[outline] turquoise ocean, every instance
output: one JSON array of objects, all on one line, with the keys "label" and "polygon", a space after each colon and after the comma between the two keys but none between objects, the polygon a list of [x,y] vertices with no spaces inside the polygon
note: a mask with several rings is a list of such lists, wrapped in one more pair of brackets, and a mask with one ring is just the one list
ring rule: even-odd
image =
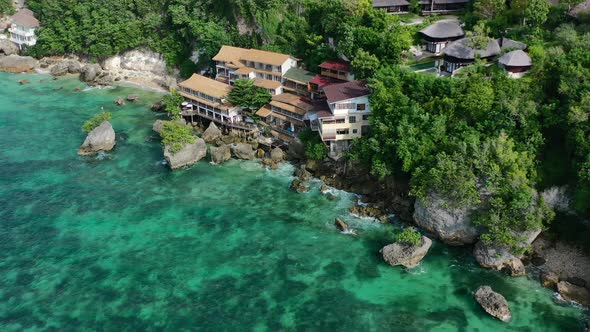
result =
[{"label": "turquoise ocean", "polygon": [[[70,78],[53,81],[49,76],[0,74],[0,331],[582,331],[589,312],[569,304],[556,304],[553,292],[542,288],[534,277],[513,278],[478,267],[468,251],[436,243],[420,266],[408,270],[384,264],[376,252],[391,241],[392,226],[355,218],[348,213],[355,196],[335,190],[338,200],[331,201],[319,192],[317,182],[308,194],[295,194],[288,189],[294,167],[286,165],[273,172],[254,162],[232,161],[219,167],[204,161],[188,169],[172,173],[164,163],[160,144],[150,127],[160,116],[149,111],[149,106],[160,97],[159,93],[127,87],[92,89]],[[79,126],[102,109],[113,112],[113,125],[118,134],[116,150],[93,157],[79,157],[76,152],[85,137]],[[486,283],[507,297],[514,319],[505,324],[487,315],[472,298],[471,291]],[[334,217],[342,217],[358,230],[358,236],[340,234],[333,225]],[[140,94],[141,102],[116,108],[113,99],[132,93]],[[30,85],[18,85],[20,79],[30,80]]]}]

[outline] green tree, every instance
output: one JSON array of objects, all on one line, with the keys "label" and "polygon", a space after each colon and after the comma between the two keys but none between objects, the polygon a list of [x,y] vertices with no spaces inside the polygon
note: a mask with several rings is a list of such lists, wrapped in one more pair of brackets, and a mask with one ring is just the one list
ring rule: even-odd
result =
[{"label": "green tree", "polygon": [[416,228],[412,227],[407,227],[401,232],[396,235],[396,242],[404,244],[411,246],[416,246],[420,245],[422,241],[422,237],[421,235]]},{"label": "green tree", "polygon": [[195,142],[195,136],[192,135],[190,127],[184,124],[180,123],[176,121],[166,121],[163,126],[160,134],[162,138],[162,143],[166,146],[168,146],[170,150],[173,154],[181,151],[186,144],[191,144]]},{"label": "green tree", "polygon": [[506,8],[506,0],[479,0],[474,3],[474,7],[475,13],[479,18],[488,20],[494,18],[503,13]]},{"label": "green tree", "polygon": [[11,0],[0,0],[0,16],[9,15],[13,14],[14,12],[14,8]]},{"label": "green tree", "polygon": [[184,99],[176,89],[171,89],[170,93],[165,95],[162,100],[165,106],[164,108],[167,113],[175,119],[179,117],[178,114],[180,110],[181,105]]},{"label": "green tree", "polygon": [[104,122],[106,121],[110,121],[113,115],[109,112],[103,112],[98,114],[91,119],[87,121],[83,124],[82,129],[83,130],[87,133],[91,132],[93,130]]},{"label": "green tree", "polygon": [[378,58],[374,55],[359,48],[351,64],[352,68],[352,72],[354,73],[356,79],[360,79],[367,78],[373,75],[377,70],[380,66],[380,62]]},{"label": "green tree", "polygon": [[229,94],[228,100],[235,105],[252,109],[258,109],[264,105],[270,102],[272,96],[269,92],[262,88],[254,86],[254,81],[247,79],[239,79],[234,82],[233,88]]},{"label": "green tree", "polygon": [[546,0],[528,0],[528,3],[524,12],[525,17],[532,26],[537,27],[541,25],[546,21],[551,7],[551,3]]}]

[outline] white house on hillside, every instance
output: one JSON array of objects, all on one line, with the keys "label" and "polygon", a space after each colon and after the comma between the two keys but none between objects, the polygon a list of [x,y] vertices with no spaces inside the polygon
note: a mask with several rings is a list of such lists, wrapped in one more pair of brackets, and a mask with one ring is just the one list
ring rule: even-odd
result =
[{"label": "white house on hillside", "polygon": [[362,80],[324,86],[323,91],[327,100],[327,109],[317,111],[317,116],[319,124],[319,133],[323,141],[328,145],[330,157],[337,159],[343,156],[344,152],[348,150],[353,139],[359,138],[368,133],[370,128],[369,119],[371,112],[369,101],[370,91],[366,84],[366,81]]},{"label": "white house on hillside", "polygon": [[36,44],[37,40],[35,33],[37,29],[40,25],[39,21],[34,17],[34,13],[30,10],[25,8],[20,10],[15,14],[11,18],[11,24],[8,30],[10,34],[10,40],[18,45],[20,49],[27,46],[32,46]]}]

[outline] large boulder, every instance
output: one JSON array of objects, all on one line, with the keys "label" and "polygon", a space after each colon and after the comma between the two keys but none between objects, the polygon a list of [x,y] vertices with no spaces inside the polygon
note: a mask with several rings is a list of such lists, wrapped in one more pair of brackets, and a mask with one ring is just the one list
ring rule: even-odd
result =
[{"label": "large boulder", "polygon": [[[479,241],[474,248],[474,255],[477,261],[481,266],[497,270],[505,270],[512,276],[524,276],[526,273],[524,265],[521,260],[521,257],[518,257],[512,254],[509,248],[492,244],[487,244],[483,241]],[[536,231],[529,231],[518,233],[518,236],[521,240],[520,245],[528,247],[540,233],[540,229]]]},{"label": "large boulder", "polygon": [[307,183],[303,180],[299,178],[297,178],[293,180],[290,186],[290,189],[299,193],[304,193],[309,191],[309,187]]},{"label": "large boulder", "polygon": [[584,306],[590,307],[590,291],[586,288],[578,286],[566,281],[560,281],[557,285],[557,289],[560,295],[565,299],[570,301],[574,301]]},{"label": "large boulder", "polygon": [[68,74],[75,74],[80,73],[82,69],[80,64],[79,62],[74,60],[68,59],[69,60],[64,60],[59,62],[52,67],[50,71],[50,74],[54,76],[62,76]]},{"label": "large boulder", "polygon": [[0,53],[2,53],[6,55],[18,54],[19,50],[18,46],[9,40],[7,39],[0,39]]},{"label": "large boulder", "polygon": [[215,124],[214,122],[211,122],[207,129],[205,131],[202,136],[206,143],[211,144],[213,143],[222,136],[222,133]]},{"label": "large boulder", "polygon": [[475,246],[474,251],[474,255],[477,261],[481,266],[497,270],[505,270],[512,276],[524,276],[526,273],[524,265],[520,259],[512,254],[509,249],[498,246],[485,244],[483,241],[479,241]]},{"label": "large boulder", "polygon": [[283,161],[285,157],[285,152],[284,154],[283,150],[278,147],[277,147],[272,150],[270,155],[273,162],[279,163]]},{"label": "large boulder", "polygon": [[427,202],[417,198],[414,207],[415,208],[413,217],[417,225],[433,234],[446,244],[455,245],[459,245],[472,244],[476,242],[480,234],[480,230],[472,224],[471,215],[475,209],[471,208],[452,208],[448,201],[441,198],[435,194],[428,195]]},{"label": "large boulder", "polygon": [[295,176],[302,180],[303,181],[308,181],[312,179],[313,178],[312,174],[308,171],[306,170],[305,165],[303,165],[295,171]]},{"label": "large boulder", "polygon": [[96,153],[100,151],[109,151],[113,149],[116,143],[116,135],[111,124],[107,121],[104,121],[103,123],[91,131],[87,136],[84,142],[80,148],[78,153],[81,155],[87,155]]},{"label": "large boulder", "polygon": [[181,150],[173,154],[169,146],[164,146],[164,156],[169,166],[172,170],[176,170],[185,167],[190,166],[196,163],[205,157],[207,153],[207,148],[206,144],[204,140],[200,138],[196,138],[194,143],[190,144],[185,144]]},{"label": "large boulder", "polygon": [[18,73],[25,72],[30,72],[39,65],[39,61],[31,57],[27,56],[19,56],[14,54],[7,56],[0,56],[0,72]]},{"label": "large boulder", "polygon": [[236,144],[231,144],[230,147],[232,153],[235,158],[246,160],[253,160],[255,157],[255,151],[252,147],[251,145],[244,143],[234,143]]},{"label": "large boulder", "polygon": [[221,145],[218,147],[213,147],[213,145],[210,149],[210,154],[212,162],[216,164],[220,164],[225,162],[231,159],[231,150],[229,146],[225,145]]},{"label": "large boulder", "polygon": [[80,78],[83,82],[85,82],[90,83],[95,81],[99,75],[101,75],[103,70],[101,66],[98,64],[87,64],[81,69]]},{"label": "large boulder", "polygon": [[541,285],[546,288],[550,288],[551,289],[556,290],[557,286],[559,282],[559,276],[555,273],[551,271],[543,271],[540,275],[540,277]]},{"label": "large boulder", "polygon": [[380,252],[387,263],[393,266],[402,265],[406,267],[411,267],[416,265],[424,258],[432,244],[432,242],[429,238],[422,236],[420,245],[414,246],[403,243],[394,243],[386,246],[381,249]]},{"label": "large boulder", "polygon": [[511,313],[508,304],[506,300],[501,294],[494,292],[490,286],[481,286],[474,292],[474,296],[477,301],[487,313],[494,317],[495,317],[504,322],[510,321],[511,317]]}]

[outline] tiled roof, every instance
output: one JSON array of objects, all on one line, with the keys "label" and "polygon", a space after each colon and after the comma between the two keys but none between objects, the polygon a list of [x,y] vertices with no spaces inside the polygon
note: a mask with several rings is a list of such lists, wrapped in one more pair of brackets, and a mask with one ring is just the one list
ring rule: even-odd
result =
[{"label": "tiled roof", "polygon": [[287,111],[297,114],[302,115],[306,115],[307,111],[298,107],[284,103],[276,101],[274,101],[274,100],[270,102],[270,105],[274,106]]},{"label": "tiled roof", "polygon": [[213,59],[214,61],[233,62],[234,64],[240,60],[243,54],[247,52],[248,50],[247,49],[236,47],[223,45],[217,54]]},{"label": "tiled roof", "polygon": [[589,14],[590,14],[590,0],[586,0],[572,7],[568,13],[571,17],[578,18],[579,15],[584,13]]},{"label": "tiled roof", "polygon": [[291,105],[302,109],[306,111],[309,111],[313,109],[313,105],[309,101],[302,97],[289,93],[281,93],[283,94],[279,94],[272,97],[272,100],[275,101]]},{"label": "tiled roof", "polygon": [[310,83],[317,84],[320,88],[328,85],[333,84],[343,83],[344,81],[329,77],[325,76],[317,75],[317,76],[313,78],[310,82]]},{"label": "tiled roof", "polygon": [[444,54],[455,58],[469,60],[475,59],[476,54],[482,58],[486,58],[498,55],[501,50],[498,41],[494,39],[490,39],[486,48],[484,49],[477,49],[477,50],[472,47],[472,38],[464,38],[450,43],[443,51]]},{"label": "tiled roof", "polygon": [[506,66],[519,67],[527,67],[532,65],[532,60],[524,51],[520,50],[516,50],[508,53],[499,58],[498,62]]},{"label": "tiled roof", "polygon": [[403,6],[411,4],[408,1],[404,0],[373,0],[373,7],[379,8],[380,7],[400,6]]},{"label": "tiled roof", "polygon": [[232,88],[231,86],[220,82],[197,74],[193,74],[189,79],[179,83],[179,86],[191,89],[219,99],[225,98],[228,95]]},{"label": "tiled roof", "polygon": [[36,28],[40,26],[40,22],[34,17],[34,13],[30,10],[25,8],[20,10],[15,14],[11,17],[11,21],[15,24],[25,27],[30,28]]},{"label": "tiled roof", "polygon": [[348,62],[340,60],[331,60],[323,63],[318,66],[321,68],[335,70],[347,72],[351,71],[350,70],[350,65]]},{"label": "tiled roof", "polygon": [[275,81],[257,78],[257,79],[254,80],[254,84],[255,86],[267,89],[276,89],[283,85],[282,84],[282,83],[278,81]]},{"label": "tiled roof", "polygon": [[450,38],[461,37],[465,35],[463,30],[456,21],[451,21],[445,20],[447,21],[440,21],[430,25],[420,31],[420,33],[432,38]]},{"label": "tiled roof", "polygon": [[279,66],[286,62],[291,56],[287,54],[283,54],[274,52],[259,50],[255,49],[251,49],[241,54],[241,60],[246,61],[258,62],[275,66]]},{"label": "tiled roof", "polygon": [[286,79],[299,83],[306,84],[314,78],[316,74],[300,68],[290,68],[283,77]]},{"label": "tiled roof", "polygon": [[333,103],[344,100],[370,95],[370,91],[367,85],[367,80],[358,80],[360,81],[355,81],[332,85],[326,86],[323,90],[326,96],[329,103]]}]

